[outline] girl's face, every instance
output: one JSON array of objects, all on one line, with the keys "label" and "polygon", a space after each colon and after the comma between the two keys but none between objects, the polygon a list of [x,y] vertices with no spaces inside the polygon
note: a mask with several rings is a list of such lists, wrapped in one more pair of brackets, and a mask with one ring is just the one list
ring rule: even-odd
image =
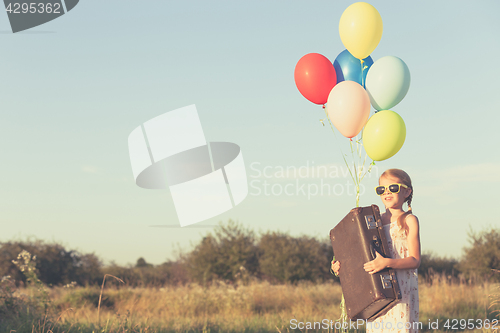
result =
[{"label": "girl's face", "polygon": [[[401,186],[399,193],[392,193],[387,187],[384,193],[380,196],[382,201],[386,208],[401,209],[403,204],[405,200],[411,193],[411,189],[407,188]],[[393,177],[388,177],[384,176],[379,179],[379,185],[383,186],[387,186],[393,184],[403,184],[399,178]]]}]

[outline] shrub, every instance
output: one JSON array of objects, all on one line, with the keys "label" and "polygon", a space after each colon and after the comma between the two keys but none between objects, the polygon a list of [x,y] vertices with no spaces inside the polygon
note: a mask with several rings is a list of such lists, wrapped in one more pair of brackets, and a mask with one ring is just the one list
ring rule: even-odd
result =
[{"label": "shrub", "polygon": [[184,259],[190,274],[193,279],[201,283],[218,279],[235,281],[243,269],[251,275],[255,275],[258,271],[258,256],[254,233],[231,220],[225,225],[221,223],[214,231],[215,235],[209,234],[202,239],[201,243],[196,246],[193,251],[186,255]]},{"label": "shrub", "polygon": [[457,268],[458,260],[454,258],[442,257],[438,256],[431,252],[428,252],[421,255],[421,261],[420,266],[418,269],[418,273],[423,277],[425,281],[430,282],[432,281],[434,275],[443,275],[452,279],[457,279],[460,272]]},{"label": "shrub", "polygon": [[259,263],[261,273],[269,278],[273,279],[280,282],[289,282],[294,283],[300,280],[306,280],[315,282],[324,280],[331,277],[329,272],[330,262],[332,255],[331,245],[328,243],[320,242],[314,238],[305,236],[295,238],[285,233],[269,232],[262,236],[258,245],[260,254]]},{"label": "shrub", "polygon": [[40,240],[28,241],[5,242],[0,244],[0,276],[11,276],[17,283],[26,283],[26,277],[19,270],[12,261],[16,257],[19,252],[26,251],[37,257],[35,271],[40,281],[48,285],[63,285],[68,284],[74,281],[81,285],[92,284],[98,282],[102,274],[100,270],[101,266],[100,260],[93,254],[82,254],[74,250],[66,250],[62,245],[55,243],[48,244]]},{"label": "shrub", "polygon": [[500,229],[491,229],[476,233],[471,230],[468,233],[470,246],[463,249],[464,253],[462,260],[459,263],[457,267],[464,273],[465,277],[474,280],[482,281],[489,280],[500,282],[500,274],[494,274],[493,269],[498,269],[500,266]]}]

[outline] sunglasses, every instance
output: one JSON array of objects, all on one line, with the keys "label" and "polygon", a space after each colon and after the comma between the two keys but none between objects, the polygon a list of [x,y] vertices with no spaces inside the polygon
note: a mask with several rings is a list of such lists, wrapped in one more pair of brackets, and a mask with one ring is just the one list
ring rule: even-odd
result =
[{"label": "sunglasses", "polygon": [[389,191],[396,194],[400,192],[401,187],[408,188],[408,186],[403,184],[395,183],[396,184],[392,184],[385,186],[379,186],[375,187],[375,190],[378,196],[379,195],[383,195],[388,187]]}]

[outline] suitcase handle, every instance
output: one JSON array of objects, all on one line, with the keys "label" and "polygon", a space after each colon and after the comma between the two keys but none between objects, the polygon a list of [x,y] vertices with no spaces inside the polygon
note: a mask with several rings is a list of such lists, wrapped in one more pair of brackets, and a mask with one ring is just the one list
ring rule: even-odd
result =
[{"label": "suitcase handle", "polygon": [[376,259],[376,252],[378,252],[375,247],[374,244],[375,241],[371,241],[370,244],[370,251],[372,258],[372,260]]}]

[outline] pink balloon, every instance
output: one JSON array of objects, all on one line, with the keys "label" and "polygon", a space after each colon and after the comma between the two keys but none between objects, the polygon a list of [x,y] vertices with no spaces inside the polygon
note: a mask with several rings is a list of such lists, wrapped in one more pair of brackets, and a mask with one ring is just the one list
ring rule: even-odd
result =
[{"label": "pink balloon", "polygon": [[328,98],[326,107],[328,115],[331,121],[341,134],[348,138],[351,138],[355,136],[362,130],[368,119],[370,111],[370,100],[368,94],[362,86],[356,82],[352,81],[344,81],[337,84],[330,92]]}]

